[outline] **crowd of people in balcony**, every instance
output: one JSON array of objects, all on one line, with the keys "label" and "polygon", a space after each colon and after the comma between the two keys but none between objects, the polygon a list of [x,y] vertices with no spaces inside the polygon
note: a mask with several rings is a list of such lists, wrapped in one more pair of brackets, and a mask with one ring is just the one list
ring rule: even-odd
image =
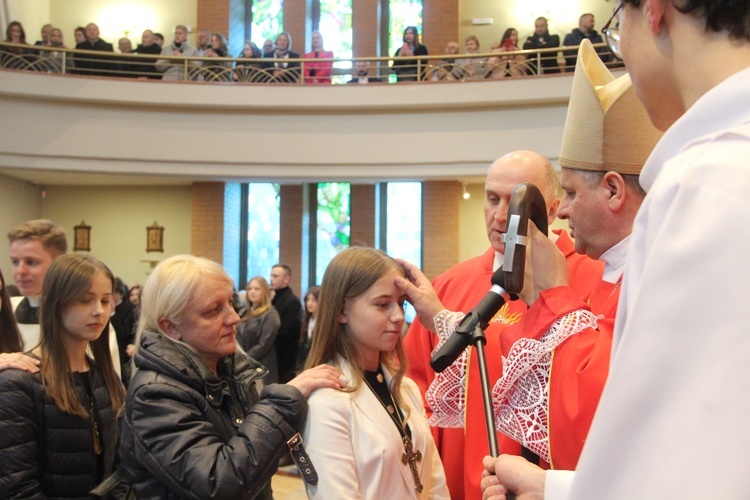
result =
[{"label": "crowd of people in balcony", "polygon": [[[189,29],[183,25],[175,26],[173,42],[166,43],[163,35],[147,29],[142,33],[141,42],[135,48],[128,37],[121,37],[116,44],[123,57],[95,53],[114,53],[114,45],[101,39],[98,26],[93,23],[74,29],[75,49],[88,53],[67,53],[49,48],[67,49],[62,30],[47,23],[42,27],[40,40],[32,46],[27,42],[25,30],[20,22],[14,21],[7,25],[4,42],[16,45],[0,47],[0,67],[20,68],[19,59],[44,59],[47,64],[39,66],[47,70],[62,69],[77,74],[171,80],[209,80],[255,82],[298,83],[301,79],[307,85],[326,85],[332,83],[334,52],[325,49],[323,37],[319,30],[311,33],[311,50],[303,55],[292,50],[292,38],[288,32],[280,32],[275,40],[266,39],[261,49],[249,39],[245,43],[242,51],[233,62],[225,34],[202,30],[197,33],[197,47],[188,42]],[[409,26],[403,31],[403,45],[396,50],[389,71],[394,73],[398,82],[411,82],[425,80],[472,80],[505,78],[539,74],[553,74],[572,70],[575,66],[576,56],[574,51],[565,51],[562,69],[558,61],[558,52],[547,51],[531,57],[520,51],[559,48],[560,36],[549,34],[547,18],[540,17],[535,20],[533,32],[520,47],[518,31],[512,27],[506,29],[501,38],[490,46],[491,57],[482,56],[479,39],[474,35],[466,36],[464,54],[460,57],[458,42],[450,41],[445,48],[445,57],[440,60],[425,59],[429,49],[422,43],[416,26]],[[563,38],[562,47],[576,47],[585,39],[602,44],[602,38],[594,29],[594,15],[587,13],[580,17],[579,26]],[[351,82],[362,83],[388,81],[380,70],[374,76],[368,64],[353,64]],[[132,54],[164,57],[156,59],[127,57]],[[599,51],[602,61],[610,61],[606,48]]]}]

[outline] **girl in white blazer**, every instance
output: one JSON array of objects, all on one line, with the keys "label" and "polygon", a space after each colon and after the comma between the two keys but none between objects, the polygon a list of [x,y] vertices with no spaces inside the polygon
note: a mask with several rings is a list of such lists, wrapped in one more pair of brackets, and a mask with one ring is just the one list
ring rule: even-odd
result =
[{"label": "girl in white blazer", "polygon": [[[404,322],[402,294],[395,284],[395,278],[404,276],[403,268],[386,254],[370,248],[354,247],[337,254],[328,266],[321,285],[318,313],[307,367],[326,362],[340,368],[349,383],[343,390],[319,389],[309,397],[309,411],[303,437],[311,460],[319,475],[318,484],[306,486],[309,498],[334,499],[449,499],[444,471],[424,414],[422,399],[415,383],[405,376],[406,361],[401,342],[401,332]],[[419,458],[411,463],[403,459],[408,447]]]}]

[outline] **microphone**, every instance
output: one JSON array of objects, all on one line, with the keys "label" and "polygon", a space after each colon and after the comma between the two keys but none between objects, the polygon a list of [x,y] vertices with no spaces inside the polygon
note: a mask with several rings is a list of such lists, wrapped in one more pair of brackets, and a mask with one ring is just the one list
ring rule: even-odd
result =
[{"label": "microphone", "polygon": [[469,311],[457,326],[454,334],[449,338],[432,358],[430,364],[435,372],[441,372],[451,365],[460,354],[471,344],[472,334],[477,326],[485,329],[492,318],[510,297],[504,288],[504,282],[505,274],[501,266],[493,274],[491,278],[491,287],[485,296],[476,307]]},{"label": "microphone", "polygon": [[[530,183],[522,183],[515,187],[509,200],[506,232],[503,236],[505,251],[503,265],[494,272],[491,279],[492,286],[481,302],[464,317],[457,327],[455,332],[431,359],[430,364],[435,372],[442,372],[471,344],[474,331],[477,327],[486,328],[493,316],[508,299],[517,300],[517,295],[523,288],[524,280],[525,254],[528,237],[528,220],[533,221],[539,230],[548,234],[546,206],[543,196],[537,187]],[[484,336],[478,334],[477,339],[486,342]]]}]

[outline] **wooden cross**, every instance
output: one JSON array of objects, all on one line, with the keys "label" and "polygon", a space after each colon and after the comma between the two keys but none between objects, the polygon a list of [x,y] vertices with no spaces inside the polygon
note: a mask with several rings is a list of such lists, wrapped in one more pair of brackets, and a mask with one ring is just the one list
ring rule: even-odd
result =
[{"label": "wooden cross", "polygon": [[416,463],[422,461],[422,454],[418,449],[415,454],[413,450],[413,445],[411,440],[408,436],[404,436],[403,440],[405,451],[401,458],[403,464],[408,464],[415,482],[415,489],[420,494],[423,490],[423,486],[421,483]]},{"label": "wooden cross", "polygon": [[525,247],[528,243],[528,237],[519,234],[520,229],[520,216],[516,214],[512,214],[507,223],[506,231],[501,237],[502,242],[506,244],[505,248],[504,259],[502,266],[504,271],[509,273],[514,271],[513,264],[516,247]]}]

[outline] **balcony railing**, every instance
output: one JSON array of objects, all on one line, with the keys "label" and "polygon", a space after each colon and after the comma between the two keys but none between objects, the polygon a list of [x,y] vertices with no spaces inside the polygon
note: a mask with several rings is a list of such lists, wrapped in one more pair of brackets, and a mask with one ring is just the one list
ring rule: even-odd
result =
[{"label": "balcony railing", "polygon": [[[315,59],[229,58],[123,54],[4,43],[0,42],[0,69],[108,77],[255,84],[284,84],[307,85],[317,83],[310,73],[311,68],[319,75],[321,63],[330,63],[330,80],[332,84],[347,83],[359,61],[367,62],[367,76],[370,83],[417,82],[461,82],[560,74],[573,69],[572,61],[579,47],[568,47],[495,53],[422,56],[418,58],[377,57],[344,59]],[[605,44],[594,45],[609,67],[622,67],[619,62],[611,60]]]}]

